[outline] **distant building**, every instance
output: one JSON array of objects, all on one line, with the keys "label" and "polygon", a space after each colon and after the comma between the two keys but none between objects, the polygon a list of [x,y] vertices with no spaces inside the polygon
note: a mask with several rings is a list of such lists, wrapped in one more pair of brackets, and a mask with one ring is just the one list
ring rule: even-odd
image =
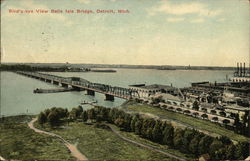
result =
[{"label": "distant building", "polygon": [[178,94],[177,93],[177,88],[171,86],[155,84],[145,86],[147,85],[143,84],[136,84],[134,85],[129,85],[130,89],[137,90],[138,92],[139,97],[144,98],[151,97],[149,96],[155,95],[161,93],[166,93],[174,95]]}]

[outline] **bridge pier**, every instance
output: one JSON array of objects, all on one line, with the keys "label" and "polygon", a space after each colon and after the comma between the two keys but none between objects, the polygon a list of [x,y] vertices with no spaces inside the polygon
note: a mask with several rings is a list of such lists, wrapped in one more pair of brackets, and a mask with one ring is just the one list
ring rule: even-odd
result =
[{"label": "bridge pier", "polygon": [[114,101],[114,96],[113,95],[105,94],[105,100],[110,101]]},{"label": "bridge pier", "polygon": [[61,82],[62,87],[68,88],[68,84],[62,83]]},{"label": "bridge pier", "polygon": [[93,95],[95,95],[95,91],[89,90],[87,90],[87,95],[95,96]]},{"label": "bridge pier", "polygon": [[55,81],[53,81],[53,84],[58,85],[59,85],[59,82]]}]

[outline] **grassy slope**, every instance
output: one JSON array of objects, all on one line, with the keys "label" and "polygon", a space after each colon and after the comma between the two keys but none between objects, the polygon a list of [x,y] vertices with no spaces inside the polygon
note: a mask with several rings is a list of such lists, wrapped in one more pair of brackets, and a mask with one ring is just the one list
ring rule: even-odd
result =
[{"label": "grassy slope", "polygon": [[138,112],[151,113],[157,115],[161,117],[166,117],[170,119],[177,120],[186,124],[188,124],[198,129],[203,130],[214,133],[218,133],[217,134],[226,136],[234,140],[239,141],[250,141],[250,139],[244,136],[237,134],[232,131],[218,125],[205,120],[198,119],[182,114],[165,110],[147,105],[142,105],[136,104],[138,105],[129,105],[126,107],[125,108],[129,110]]},{"label": "grassy slope", "polygon": [[[126,137],[132,140],[145,144],[153,146],[160,150],[164,151],[177,156],[188,159],[189,160],[193,160],[195,159],[194,156],[187,154],[182,153],[177,150],[170,148],[166,145],[162,145],[151,141],[147,139],[141,137],[132,132],[120,131],[119,133],[125,137]],[[114,125],[108,124],[111,126],[118,131],[119,131],[119,127],[118,127]]]},{"label": "grassy slope", "polygon": [[[60,135],[67,140],[74,144],[78,144],[79,150],[91,160],[158,160],[173,160],[162,154],[157,153],[137,146],[133,144],[127,142],[121,139],[117,136],[111,131],[106,129],[97,128],[92,125],[86,125],[81,122],[71,122],[66,128],[62,129],[56,129],[52,130],[52,132]],[[52,129],[46,128],[47,131],[51,131]],[[42,128],[38,124],[34,124],[40,128]]]},{"label": "grassy slope", "polygon": [[35,133],[33,130],[29,129],[26,122],[31,120],[31,116],[17,116],[5,118],[4,122],[0,123],[1,134],[0,135],[0,155],[6,159],[11,160],[9,159],[28,160],[64,160],[73,159],[65,146],[58,140],[52,137]]}]

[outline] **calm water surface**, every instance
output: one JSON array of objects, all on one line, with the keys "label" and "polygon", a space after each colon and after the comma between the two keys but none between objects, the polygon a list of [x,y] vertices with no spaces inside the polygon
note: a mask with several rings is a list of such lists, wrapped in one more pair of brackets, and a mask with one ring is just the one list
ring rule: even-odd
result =
[{"label": "calm water surface", "polygon": [[[114,102],[104,101],[104,95],[97,93],[94,97],[86,95],[84,91],[80,92],[65,92],[61,93],[39,94],[34,94],[33,90],[37,88],[49,89],[50,88],[60,88],[54,85],[30,78],[26,77],[10,72],[1,72],[1,115],[14,115],[27,113],[32,114],[36,114],[47,108],[54,107],[59,107],[68,108],[77,107],[83,101],[92,101],[97,100],[99,105],[110,107],[118,106],[125,101],[116,97]],[[192,71],[170,70],[161,70],[139,69],[116,69],[117,73],[97,73],[87,72],[89,73],[81,72],[49,72],[52,74],[67,77],[75,76],[83,78],[93,82],[107,84],[115,86],[126,87],[131,84],[135,84],[144,83],[149,84],[163,84],[168,85],[173,84],[173,86],[182,87],[190,86],[190,83],[200,81],[222,82],[226,81],[226,75],[232,75],[232,71]],[[90,105],[83,105],[83,108],[90,108]]]}]

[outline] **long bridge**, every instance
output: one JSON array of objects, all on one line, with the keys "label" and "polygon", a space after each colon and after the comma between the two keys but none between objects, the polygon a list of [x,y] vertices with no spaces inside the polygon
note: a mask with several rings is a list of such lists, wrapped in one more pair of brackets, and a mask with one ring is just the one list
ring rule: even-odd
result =
[{"label": "long bridge", "polygon": [[90,81],[77,77],[64,77],[48,74],[37,72],[18,71],[15,73],[19,74],[32,78],[56,85],[61,86],[65,88],[72,88],[75,90],[79,91],[86,90],[86,94],[94,96],[96,92],[101,93],[105,95],[105,100],[112,101],[114,101],[114,97],[116,97],[128,100],[132,98],[139,97],[138,92],[137,90],[127,88],[119,87],[103,84],[90,82]]}]

